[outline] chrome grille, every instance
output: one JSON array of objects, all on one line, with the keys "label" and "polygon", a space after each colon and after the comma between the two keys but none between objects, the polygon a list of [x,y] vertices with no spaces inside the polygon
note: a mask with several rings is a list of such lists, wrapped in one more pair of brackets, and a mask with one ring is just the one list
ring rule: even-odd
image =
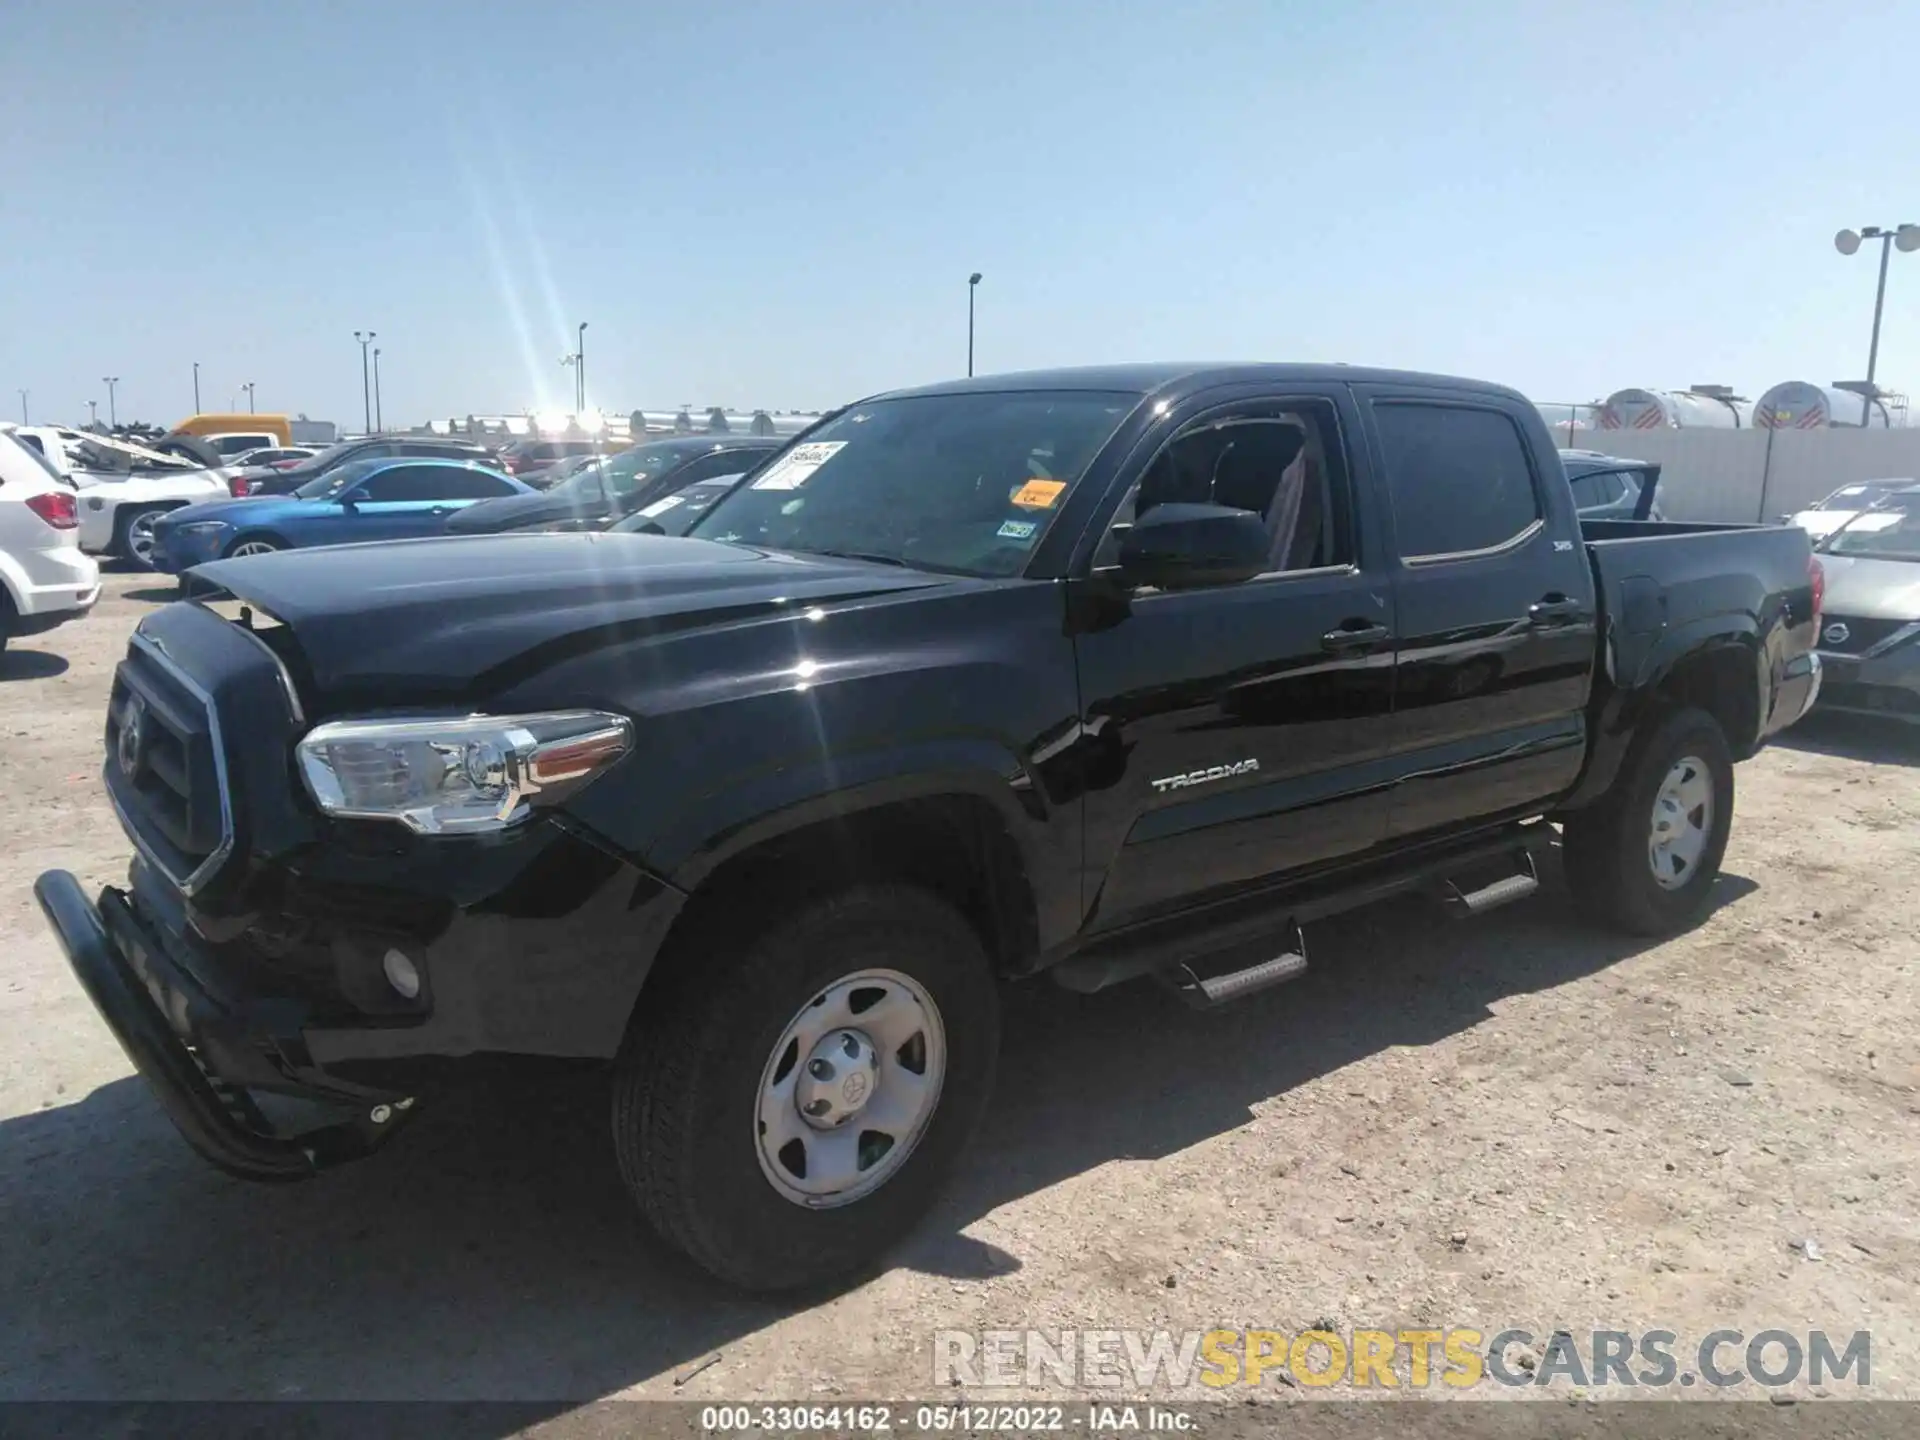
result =
[{"label": "chrome grille", "polygon": [[1822,618],[1817,648],[1831,653],[1859,655],[1914,623],[1906,620],[1858,617],[1828,613]]}]

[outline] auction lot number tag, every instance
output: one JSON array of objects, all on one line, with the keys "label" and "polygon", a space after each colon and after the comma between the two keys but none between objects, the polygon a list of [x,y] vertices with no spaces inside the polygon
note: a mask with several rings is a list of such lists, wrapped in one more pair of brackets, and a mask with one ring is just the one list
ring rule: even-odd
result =
[{"label": "auction lot number tag", "polygon": [[846,445],[845,441],[805,443],[794,447],[752,483],[755,490],[797,490],[819,469]]}]

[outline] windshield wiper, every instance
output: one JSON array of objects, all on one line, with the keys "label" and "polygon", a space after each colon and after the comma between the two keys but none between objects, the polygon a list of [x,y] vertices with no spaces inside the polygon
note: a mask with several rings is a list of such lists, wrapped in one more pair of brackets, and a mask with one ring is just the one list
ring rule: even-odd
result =
[{"label": "windshield wiper", "polygon": [[793,547],[784,547],[801,553],[861,561],[892,566],[900,568],[914,568],[898,557],[878,553],[846,550]]}]

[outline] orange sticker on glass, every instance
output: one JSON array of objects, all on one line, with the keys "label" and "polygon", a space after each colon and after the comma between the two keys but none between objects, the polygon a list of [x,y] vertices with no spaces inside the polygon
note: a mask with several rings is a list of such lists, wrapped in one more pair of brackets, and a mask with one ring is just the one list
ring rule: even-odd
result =
[{"label": "orange sticker on glass", "polygon": [[1047,509],[1055,505],[1066,488],[1066,482],[1036,478],[1031,478],[1011,495],[1011,503],[1024,508]]}]

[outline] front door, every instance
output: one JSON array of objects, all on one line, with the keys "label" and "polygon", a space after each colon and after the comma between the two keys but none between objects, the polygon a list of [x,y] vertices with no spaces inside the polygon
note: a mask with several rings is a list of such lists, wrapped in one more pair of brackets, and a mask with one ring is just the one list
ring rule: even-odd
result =
[{"label": "front door", "polygon": [[1175,419],[1094,556],[1095,581],[1111,572],[1120,533],[1138,511],[1166,502],[1213,502],[1262,513],[1272,536],[1271,570],[1246,583],[1177,593],[1135,591],[1113,623],[1078,633],[1075,640],[1090,764],[1085,795],[1085,895],[1091,928],[1107,928],[1257,885],[1272,875],[1359,854],[1384,838],[1388,796],[1377,771],[1392,745],[1392,613],[1390,573],[1356,517],[1356,468],[1344,439],[1358,423],[1343,386],[1240,402]]}]

